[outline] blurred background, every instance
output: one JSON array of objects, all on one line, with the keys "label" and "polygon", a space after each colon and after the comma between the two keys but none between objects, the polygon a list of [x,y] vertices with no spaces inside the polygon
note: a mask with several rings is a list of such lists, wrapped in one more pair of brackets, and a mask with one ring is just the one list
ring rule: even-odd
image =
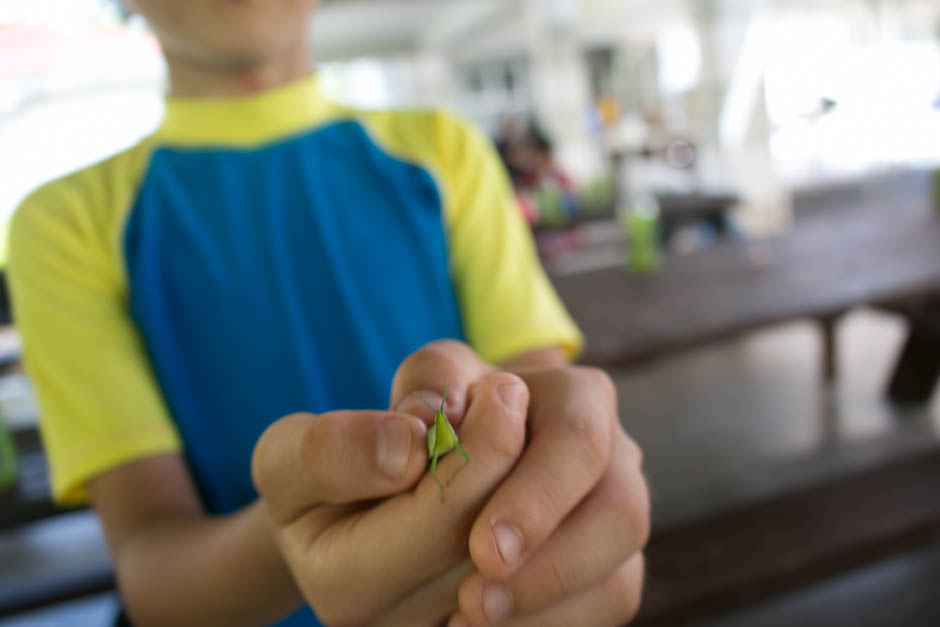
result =
[{"label": "blurred background", "polygon": [[[653,498],[654,534],[649,553],[649,592],[640,623],[668,625],[938,625],[940,616],[940,402],[935,391],[940,359],[940,2],[923,0],[324,0],[312,23],[314,58],[324,92],[336,99],[367,108],[445,106],[471,119],[493,137],[550,276],[589,340],[583,362],[607,368],[620,389],[622,422],[644,449]],[[0,229],[26,194],[41,183],[106,157],[151,133],[161,118],[167,76],[157,43],[142,20],[106,0],[0,0]],[[108,625],[117,606],[105,544],[90,512],[62,512],[49,505],[30,383],[19,367],[17,334],[9,324],[0,331],[0,415],[0,625]]]}]

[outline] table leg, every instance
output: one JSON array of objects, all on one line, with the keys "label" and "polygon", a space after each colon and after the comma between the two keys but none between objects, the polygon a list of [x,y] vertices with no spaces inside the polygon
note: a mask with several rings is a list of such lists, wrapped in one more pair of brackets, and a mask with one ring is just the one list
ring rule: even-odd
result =
[{"label": "table leg", "polygon": [[715,231],[717,239],[721,240],[727,238],[729,234],[729,230],[728,225],[729,223],[725,207],[720,210],[711,213],[706,217],[706,221],[712,226]]},{"label": "table leg", "polygon": [[819,317],[819,321],[822,343],[822,373],[824,383],[830,383],[835,380],[838,375],[836,327],[840,314],[835,314],[827,316]]},{"label": "table leg", "polygon": [[900,354],[888,387],[888,395],[891,400],[900,403],[925,403],[930,399],[940,378],[940,315],[936,317],[926,315],[909,317],[910,322],[908,336]]}]

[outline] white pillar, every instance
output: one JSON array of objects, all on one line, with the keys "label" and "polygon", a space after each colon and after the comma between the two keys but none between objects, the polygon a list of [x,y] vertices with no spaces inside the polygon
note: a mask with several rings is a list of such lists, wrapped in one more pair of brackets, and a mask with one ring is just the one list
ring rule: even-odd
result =
[{"label": "white pillar", "polygon": [[526,39],[531,81],[537,118],[554,141],[557,160],[578,180],[598,174],[605,165],[598,147],[586,134],[585,116],[591,105],[590,84],[586,61],[577,39],[578,3],[574,0],[525,0]]}]

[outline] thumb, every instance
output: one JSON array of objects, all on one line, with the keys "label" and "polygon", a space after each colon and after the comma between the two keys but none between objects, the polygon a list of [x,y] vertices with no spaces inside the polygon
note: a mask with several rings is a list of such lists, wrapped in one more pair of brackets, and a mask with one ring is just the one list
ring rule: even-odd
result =
[{"label": "thumb", "polygon": [[343,504],[396,494],[414,485],[423,474],[427,462],[426,425],[418,418],[407,414],[373,411],[337,411],[318,415],[301,413],[285,416],[268,427],[257,442],[252,456],[251,469],[254,485],[278,523],[287,524],[309,509],[322,504]]}]

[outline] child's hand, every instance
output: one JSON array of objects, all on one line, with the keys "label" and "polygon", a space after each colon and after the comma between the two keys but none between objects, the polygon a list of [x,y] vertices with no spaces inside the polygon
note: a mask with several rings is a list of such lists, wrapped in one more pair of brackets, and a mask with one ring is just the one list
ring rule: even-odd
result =
[{"label": "child's hand", "polygon": [[[475,571],[466,578],[459,590],[460,614],[452,616],[449,627],[471,624],[545,627],[575,625],[620,625],[631,619],[639,608],[643,574],[642,550],[649,533],[649,496],[641,471],[642,456],[638,447],[624,432],[618,418],[616,392],[609,378],[600,370],[565,366],[526,370],[521,375],[529,391],[527,446],[516,466],[498,488],[474,523],[468,540]],[[398,409],[418,413],[427,420],[431,411],[410,400],[415,389],[424,394],[448,386],[448,417],[458,424],[468,398],[472,409],[481,388],[478,382],[495,370],[462,344],[451,340],[431,343],[408,358],[400,367],[393,384],[393,403],[402,402]],[[472,463],[454,485],[477,472]]]},{"label": "child's hand", "polygon": [[[478,379],[472,402],[464,412],[465,392],[461,396],[461,442],[473,458],[473,463],[448,489],[445,503],[441,503],[439,487],[425,474],[427,462],[426,423],[409,413],[366,411],[333,412],[321,415],[295,414],[275,422],[260,438],[252,459],[253,479],[274,523],[278,543],[303,595],[326,625],[383,624],[438,625],[457,610],[457,588],[470,570],[467,540],[469,530],[482,506],[516,463],[524,443],[528,392],[518,376],[495,372]],[[442,458],[438,468],[448,478],[463,460],[458,454]]]}]

